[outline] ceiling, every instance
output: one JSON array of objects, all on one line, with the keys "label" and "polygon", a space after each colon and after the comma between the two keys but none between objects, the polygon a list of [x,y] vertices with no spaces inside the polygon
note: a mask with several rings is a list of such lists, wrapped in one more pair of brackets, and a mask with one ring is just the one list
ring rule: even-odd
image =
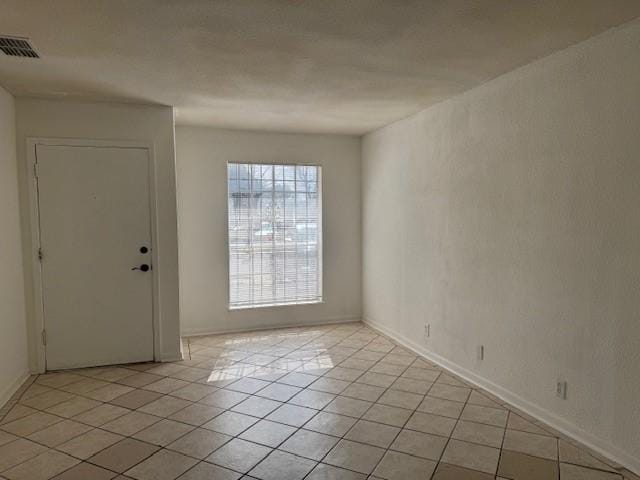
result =
[{"label": "ceiling", "polygon": [[42,57],[38,60],[7,57],[0,53],[0,84],[18,96],[40,96],[175,105],[177,123],[248,129],[361,134],[407,116],[529,62],[640,16],[640,0],[0,0],[0,34],[30,37]]}]

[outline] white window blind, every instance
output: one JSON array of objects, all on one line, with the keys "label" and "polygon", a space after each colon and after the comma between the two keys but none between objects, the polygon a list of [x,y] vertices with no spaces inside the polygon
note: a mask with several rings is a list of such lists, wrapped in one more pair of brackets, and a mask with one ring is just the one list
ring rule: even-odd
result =
[{"label": "white window blind", "polygon": [[228,163],[228,233],[229,255],[229,308],[238,308],[322,302],[322,239],[321,170],[320,166],[251,164]]}]

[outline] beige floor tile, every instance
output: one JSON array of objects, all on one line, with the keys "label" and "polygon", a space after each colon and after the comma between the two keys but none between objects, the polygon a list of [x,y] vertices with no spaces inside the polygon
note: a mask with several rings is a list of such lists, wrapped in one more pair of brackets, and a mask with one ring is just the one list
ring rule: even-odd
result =
[{"label": "beige floor tile", "polygon": [[358,418],[362,416],[373,404],[369,402],[364,401],[341,396],[338,396],[330,403],[325,407],[325,411]]},{"label": "beige floor tile", "polygon": [[6,444],[0,447],[0,472],[6,470],[40,454],[47,450],[48,448],[25,439],[20,438],[12,442]]},{"label": "beige floor tile", "polygon": [[386,451],[381,448],[362,444],[346,440],[340,440],[338,444],[328,453],[323,462],[328,464],[366,474],[370,474],[378,463]]},{"label": "beige floor tile", "polygon": [[313,431],[300,429],[278,448],[281,450],[310,459],[319,461],[329,452],[338,441],[338,438]]},{"label": "beige floor tile", "polygon": [[130,412],[128,409],[110,404],[103,404],[74,417],[73,420],[93,426],[98,427],[110,421],[120,417]]},{"label": "beige floor tile", "polygon": [[267,366],[265,367],[261,367],[257,369],[252,373],[248,376],[252,378],[256,378],[259,380],[263,380],[266,382],[274,382],[279,379],[283,377],[287,374],[287,370],[281,370],[278,368]]},{"label": "beige floor tile", "polygon": [[487,446],[474,444],[453,439],[451,439],[447,445],[441,460],[443,462],[495,475],[501,450]]},{"label": "beige floor tile", "polygon": [[583,449],[581,449],[571,444],[564,440],[560,439],[559,442],[559,460],[563,462],[596,469],[613,471],[612,467],[596,458]]},{"label": "beige floor tile", "polygon": [[257,422],[259,419],[254,417],[230,411],[226,411],[208,422],[202,425],[202,427],[208,429],[229,435],[234,436],[239,434]]},{"label": "beige floor tile", "polygon": [[403,453],[388,451],[374,471],[374,475],[389,480],[426,480],[430,479],[437,462],[408,455]]},{"label": "beige floor tile", "polygon": [[456,439],[489,446],[497,448],[501,448],[503,439],[505,432],[503,428],[482,424],[460,420],[457,424],[453,433],[451,436]]},{"label": "beige floor tile", "polygon": [[196,403],[185,408],[175,413],[167,418],[196,426],[200,426],[218,415],[224,412],[224,410],[220,408],[208,405],[200,404]]},{"label": "beige floor tile", "polygon": [[[601,457],[565,441],[558,442],[559,433],[516,409],[511,413],[500,399],[470,384],[356,323],[339,326],[286,329],[191,338],[189,342],[191,357],[184,362],[91,368],[32,377],[0,413],[0,462],[0,480],[25,477],[29,479],[52,476],[43,468],[57,468],[55,458],[90,459],[126,474],[82,462],[55,476],[59,480],[132,480],[174,480],[177,476],[184,480],[239,480],[242,474],[211,462],[240,465],[256,479],[354,480],[428,479],[436,466],[431,480],[488,480],[498,473],[497,480],[623,480],[623,476]],[[147,459],[135,445],[145,446],[149,442]],[[37,444],[15,435],[9,431],[24,433]],[[563,468],[559,471],[558,452]],[[315,465],[326,456],[327,462]]]},{"label": "beige floor tile", "polygon": [[100,428],[125,436],[130,436],[161,420],[161,418],[151,415],[135,411],[133,411],[104,424]]},{"label": "beige floor tile", "polygon": [[243,393],[222,389],[221,389],[205,397],[198,402],[225,409],[230,408],[234,406],[249,397],[248,395]]},{"label": "beige floor tile", "polygon": [[552,460],[558,460],[558,442],[556,438],[523,432],[512,430],[507,430],[505,435],[503,449],[514,451]]},{"label": "beige floor tile", "polygon": [[47,412],[61,417],[70,418],[101,405],[101,402],[94,400],[78,396],[66,401],[48,408]]},{"label": "beige floor tile", "polygon": [[49,450],[41,454],[4,472],[3,475],[10,480],[47,480],[61,473],[79,463],[79,460],[65,454],[53,450]]},{"label": "beige floor tile", "polygon": [[192,383],[170,393],[171,397],[172,396],[191,401],[197,401],[213,393],[217,390],[216,388],[211,386],[196,383]]},{"label": "beige floor tile", "polygon": [[466,402],[470,394],[471,389],[466,387],[461,387],[435,383],[428,392],[428,396],[432,397],[461,402]]},{"label": "beige floor tile", "polygon": [[363,474],[340,468],[331,465],[320,463],[314,469],[306,478],[305,480],[366,480],[367,476]]},{"label": "beige floor tile", "polygon": [[324,374],[325,377],[332,378],[345,381],[353,382],[365,372],[361,370],[351,369],[340,367],[335,367],[330,370]]},{"label": "beige floor tile", "polygon": [[137,409],[162,397],[164,394],[140,389],[137,389],[113,399],[110,403],[115,405],[134,410]]},{"label": "beige floor tile", "polygon": [[532,457],[524,454],[504,450],[501,454],[498,471],[498,475],[519,480],[558,480],[559,476],[558,463],[556,462],[536,457]]},{"label": "beige floor tile", "polygon": [[20,402],[23,405],[34,408],[39,410],[43,410],[68,400],[74,397],[74,395],[67,392],[63,392],[58,390],[52,390],[28,399],[21,399]]},{"label": "beige floor tile", "polygon": [[502,409],[498,409],[468,404],[465,407],[460,417],[461,420],[466,420],[505,428],[507,421],[508,411]]},{"label": "beige floor tile", "polygon": [[56,447],[59,450],[80,459],[86,460],[98,452],[109,446],[114,444],[123,439],[120,435],[98,429],[94,429],[70,440]]},{"label": "beige floor tile", "polygon": [[232,439],[233,437],[206,429],[195,429],[167,446],[167,449],[176,451],[188,456],[200,459],[204,459],[214,451]]},{"label": "beige floor tile", "polygon": [[91,426],[70,420],[64,420],[32,434],[28,438],[33,441],[47,446],[52,448],[91,430]]},{"label": "beige floor tile", "polygon": [[163,394],[167,394],[189,385],[189,382],[182,380],[167,377],[147,385],[143,389]]},{"label": "beige floor tile", "polygon": [[440,376],[441,372],[417,367],[410,367],[400,376],[403,378],[408,378],[425,382],[432,383],[436,381],[439,376]]},{"label": "beige floor tile", "polygon": [[261,480],[301,480],[315,467],[316,462],[284,452],[278,451],[274,451],[251,470],[250,475]]},{"label": "beige floor tile", "polygon": [[36,383],[32,383],[23,393],[20,398],[23,400],[27,400],[28,399],[46,392],[52,389],[43,385],[40,385]]},{"label": "beige floor tile", "polygon": [[364,373],[361,377],[357,379],[357,383],[361,383],[380,387],[387,388],[395,382],[397,378],[396,376],[388,375],[369,371]]},{"label": "beige floor tile", "polygon": [[426,382],[408,378],[400,377],[389,387],[394,390],[398,390],[417,394],[424,395],[429,391],[433,384],[429,382]]},{"label": "beige floor tile", "polygon": [[374,386],[361,383],[353,383],[343,391],[341,395],[348,397],[364,400],[371,402],[377,401],[386,390],[382,387]]},{"label": "beige floor tile", "polygon": [[106,367],[100,371],[93,376],[93,378],[109,382],[115,382],[136,374],[136,372],[129,369],[117,367]]},{"label": "beige floor tile", "polygon": [[465,406],[464,403],[431,397],[427,395],[418,407],[417,410],[423,412],[452,418],[456,419],[459,418]]},{"label": "beige floor tile", "polygon": [[335,394],[341,393],[344,389],[350,385],[350,382],[324,377],[319,378],[307,388],[314,390]]},{"label": "beige floor tile", "polygon": [[0,425],[3,425],[24,417],[31,415],[39,411],[29,407],[21,404],[17,404],[10,408],[7,414],[0,420]]},{"label": "beige floor tile", "polygon": [[155,382],[161,380],[163,377],[145,372],[140,372],[122,379],[118,380],[118,383],[135,388],[140,388]]},{"label": "beige floor tile", "polygon": [[286,425],[266,420],[261,420],[255,424],[241,434],[239,438],[274,448],[279,445],[295,432],[296,428]]},{"label": "beige floor tile", "polygon": [[405,429],[400,432],[390,447],[390,449],[406,453],[423,458],[437,461],[441,456],[447,442],[447,438],[415,431]]},{"label": "beige floor tile", "polygon": [[201,462],[179,477],[179,480],[237,480],[243,475],[238,473],[216,465],[205,462]]},{"label": "beige floor tile", "polygon": [[437,468],[432,480],[493,480],[494,476],[492,475],[473,470],[468,469],[461,467],[444,463],[440,463]]},{"label": "beige floor tile", "polygon": [[391,406],[412,410],[416,409],[423,399],[423,395],[395,390],[388,390],[379,398],[378,403]]},{"label": "beige floor tile", "polygon": [[161,417],[167,417],[192,404],[192,402],[167,395],[166,395],[139,408],[138,411],[149,414]]},{"label": "beige floor tile", "polygon": [[293,372],[281,377],[277,382],[280,383],[298,387],[303,388],[307,387],[319,378],[316,376],[298,372]]},{"label": "beige floor tile", "polygon": [[66,392],[75,394],[82,395],[86,393],[108,385],[110,383],[105,381],[89,378],[83,378],[83,380],[58,388]]},{"label": "beige floor tile", "polygon": [[170,375],[171,377],[191,382],[195,382],[203,379],[207,377],[210,373],[210,369],[190,367]]},{"label": "beige floor tile", "polygon": [[404,425],[411,415],[412,411],[406,409],[384,405],[379,404],[375,404],[363,415],[363,419],[385,424],[400,427]]},{"label": "beige floor tile", "polygon": [[88,462],[110,470],[122,473],[149,457],[159,449],[159,447],[131,438],[125,438],[119,442],[101,451],[88,459]]},{"label": "beige floor tile", "polygon": [[282,423],[293,426],[302,426],[315,415],[319,412],[315,410],[295,405],[284,404],[267,416],[266,419]]},{"label": "beige floor tile", "polygon": [[438,378],[436,382],[436,383],[441,384],[445,384],[454,386],[465,387],[467,386],[463,381],[456,378],[446,373],[442,373]]},{"label": "beige floor tile", "polygon": [[405,428],[422,432],[448,437],[450,436],[456,424],[456,420],[451,418],[415,411],[405,426]]},{"label": "beige floor tile", "polygon": [[162,446],[166,446],[194,429],[194,427],[189,425],[165,419],[164,419],[144,429],[133,435],[133,438],[155,445]]},{"label": "beige floor tile", "polygon": [[252,394],[268,386],[271,383],[262,380],[251,378],[242,378],[228,385],[225,389],[239,392],[248,394]]},{"label": "beige floor tile", "polygon": [[344,438],[355,441],[384,448],[389,447],[400,431],[400,428],[396,427],[372,422],[364,420],[359,420],[349,431]]},{"label": "beige floor tile", "polygon": [[258,391],[256,394],[258,396],[281,402],[285,402],[292,398],[295,395],[302,390],[300,387],[298,387],[276,383],[273,383]]},{"label": "beige floor tile", "polygon": [[522,431],[532,433],[550,436],[551,435],[538,426],[516,414],[512,412],[510,412],[507,424],[507,428],[510,429]]},{"label": "beige floor tile", "polygon": [[497,408],[504,408],[500,404],[483,394],[476,390],[473,390],[470,395],[468,402],[470,404],[490,407]]},{"label": "beige floor tile", "polygon": [[59,388],[63,386],[83,380],[83,377],[76,374],[68,373],[47,373],[49,374],[39,375],[35,382],[40,385],[55,388]]},{"label": "beige floor tile", "polygon": [[261,418],[266,416],[283,404],[283,403],[259,397],[251,396],[232,408],[232,411]]},{"label": "beige floor tile", "polygon": [[399,376],[405,371],[407,367],[403,365],[391,364],[381,361],[369,369],[370,372],[386,374],[386,375]]},{"label": "beige floor tile", "polygon": [[236,438],[227,443],[207,457],[207,461],[226,468],[245,473],[249,471],[272,451],[273,449]]},{"label": "beige floor tile", "polygon": [[19,438],[19,437],[9,433],[8,432],[0,431],[0,446],[4,445],[13,441]]},{"label": "beige floor tile", "polygon": [[60,474],[52,478],[52,480],[111,480],[119,474],[85,462],[82,462]]},{"label": "beige floor tile", "polygon": [[140,480],[174,480],[195,465],[198,461],[194,459],[175,452],[163,449],[154,454],[154,455],[125,472],[125,476]]},{"label": "beige floor tile", "polygon": [[25,437],[31,434],[44,429],[51,425],[62,421],[63,418],[42,412],[37,412],[33,414],[0,426],[0,429],[18,436]]},{"label": "beige floor tile", "polygon": [[337,396],[330,393],[307,389],[306,389],[293,396],[289,402],[291,404],[314,409],[319,410],[328,405]]},{"label": "beige floor tile", "polygon": [[114,384],[116,383],[111,383],[105,386],[88,392],[83,395],[92,399],[104,402],[108,402],[120,396],[130,392],[134,389],[124,385]]},{"label": "beige floor tile", "polygon": [[560,480],[623,480],[622,475],[615,473],[601,471],[564,463],[560,463]]},{"label": "beige floor tile", "polygon": [[365,371],[372,367],[378,361],[372,360],[359,359],[352,357],[350,357],[340,363],[339,366],[346,368],[356,369]]}]

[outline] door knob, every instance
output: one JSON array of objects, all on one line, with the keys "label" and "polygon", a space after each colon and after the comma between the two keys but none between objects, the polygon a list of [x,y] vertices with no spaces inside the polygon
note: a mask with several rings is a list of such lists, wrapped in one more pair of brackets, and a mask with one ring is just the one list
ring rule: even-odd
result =
[{"label": "door knob", "polygon": [[150,270],[150,266],[147,264],[142,264],[138,267],[133,267],[132,270],[140,270],[144,272],[146,272]]}]

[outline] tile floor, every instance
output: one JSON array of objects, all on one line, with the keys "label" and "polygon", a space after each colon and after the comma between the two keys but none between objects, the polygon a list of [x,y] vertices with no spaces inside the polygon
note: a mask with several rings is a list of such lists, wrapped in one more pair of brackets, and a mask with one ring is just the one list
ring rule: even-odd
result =
[{"label": "tile floor", "polygon": [[163,364],[137,364],[66,371],[33,377],[0,412],[0,478],[14,480],[94,480],[119,479],[156,480],[234,480],[238,479],[285,480],[343,480],[390,479],[476,480],[493,479],[532,480],[640,480],[615,464],[590,452],[486,393],[399,346],[360,323],[285,329],[230,335],[207,336],[185,339],[186,361]]}]

